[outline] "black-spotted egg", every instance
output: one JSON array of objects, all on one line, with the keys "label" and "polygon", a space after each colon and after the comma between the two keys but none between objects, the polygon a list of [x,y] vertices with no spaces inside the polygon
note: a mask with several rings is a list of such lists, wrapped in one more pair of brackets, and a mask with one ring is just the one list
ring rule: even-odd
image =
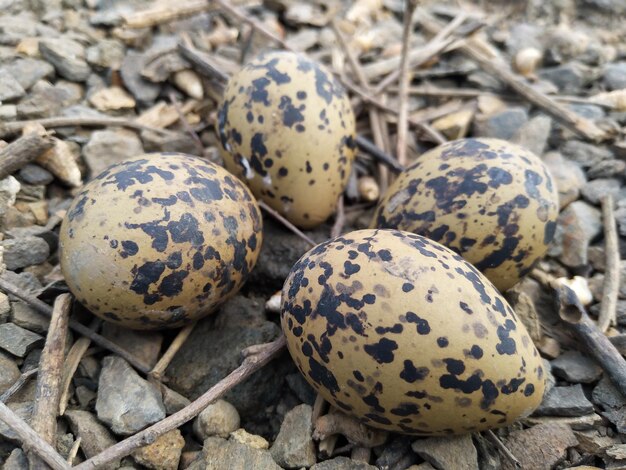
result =
[{"label": "black-spotted egg", "polygon": [[511,287],[533,268],[534,264],[546,253],[555,233],[559,206],[557,189],[546,165],[531,152],[517,145],[496,139],[480,138],[468,138],[445,143],[423,154],[390,185],[375,212],[371,227],[399,229],[419,234],[444,244],[473,264],[502,291]]},{"label": "black-spotted egg", "polygon": [[222,154],[226,168],[248,184],[254,194],[299,227],[310,228],[322,223],[335,211],[338,199],[347,184],[355,151],[355,120],[349,99],[343,88],[324,67],[305,56],[289,52],[274,52],[261,55],[247,64],[228,81],[218,113],[217,130]]},{"label": "black-spotted egg", "polygon": [[304,255],[293,267],[283,287],[281,321],[290,354],[306,380],[332,405],[374,427],[414,435],[441,435],[477,431],[506,425],[529,414],[540,404],[545,386],[545,376],[542,359],[523,325],[495,287],[473,266],[441,244],[408,232],[369,229],[349,233],[320,244]]},{"label": "black-spotted egg", "polygon": [[110,167],[87,184],[73,201],[62,224],[60,235],[60,262],[62,272],[71,291],[90,311],[106,320],[132,328],[150,329],[182,326],[211,312],[220,304],[238,291],[256,263],[262,241],[262,221],[258,205],[247,187],[224,169],[200,158],[175,153],[144,154]]}]

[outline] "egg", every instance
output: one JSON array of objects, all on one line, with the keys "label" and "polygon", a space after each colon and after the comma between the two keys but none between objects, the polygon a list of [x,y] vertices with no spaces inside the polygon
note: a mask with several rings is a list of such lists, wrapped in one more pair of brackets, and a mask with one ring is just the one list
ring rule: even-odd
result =
[{"label": "egg", "polygon": [[62,223],[60,234],[60,261],[61,269],[70,290],[83,305],[101,318],[130,328],[145,329],[176,327],[201,318],[237,292],[256,263],[262,241],[262,221],[258,205],[247,187],[221,167],[199,158],[177,153],[144,154],[110,167],[88,183],[72,202]]},{"label": "egg", "polygon": [[423,154],[390,185],[375,212],[370,228],[391,228],[417,233],[447,246],[473,264],[502,291],[511,287],[533,268],[534,264],[545,254],[555,234],[559,206],[557,189],[546,165],[534,154],[520,146],[496,139],[482,138],[468,138],[445,143]]},{"label": "egg", "polygon": [[439,243],[408,232],[366,229],[332,239],[313,248],[294,265],[282,289],[281,322],[290,354],[306,380],[333,406],[375,428],[415,435],[443,435],[483,430],[506,425],[529,414],[540,404],[546,386],[542,360],[523,325],[495,287],[473,266]]},{"label": "egg", "polygon": [[263,201],[301,228],[311,228],[325,221],[336,209],[338,198],[346,186],[355,152],[355,120],[349,99],[343,88],[323,66],[299,54],[288,52],[272,52],[260,56],[248,63],[228,81],[218,113],[217,126],[221,154],[227,169],[247,183],[256,197]]}]

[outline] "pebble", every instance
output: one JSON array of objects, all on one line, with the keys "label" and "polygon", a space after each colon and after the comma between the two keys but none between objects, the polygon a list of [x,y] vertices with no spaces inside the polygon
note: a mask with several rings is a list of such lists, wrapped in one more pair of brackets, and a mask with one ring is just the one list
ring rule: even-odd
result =
[{"label": "pebble", "polygon": [[19,192],[21,188],[21,185],[17,179],[12,176],[8,176],[0,181],[0,217],[4,216],[7,210],[7,208],[13,206],[16,200],[16,197]]},{"label": "pebble", "polygon": [[16,120],[17,116],[17,105],[8,104],[6,105],[0,105],[0,121],[11,121]]},{"label": "pebble", "polygon": [[573,383],[591,383],[596,381],[602,376],[602,368],[593,360],[577,351],[568,351],[551,361],[551,369],[554,375],[567,381]]},{"label": "pebble", "polygon": [[542,156],[546,147],[552,126],[552,120],[549,116],[543,115],[539,115],[532,118],[522,125],[515,133],[512,138],[512,142],[516,143],[529,150],[538,156]]},{"label": "pebble", "polygon": [[50,321],[47,317],[39,313],[23,301],[18,301],[12,303],[12,313],[10,317],[11,322],[21,327],[45,336],[47,334]]},{"label": "pebble", "polygon": [[436,468],[467,470],[478,470],[478,457],[476,449],[472,441],[471,434],[462,434],[464,435],[445,437],[435,437],[416,440],[412,445],[413,451]]},{"label": "pebble", "polygon": [[133,131],[119,130],[104,130],[93,132],[89,141],[83,148],[83,156],[88,167],[89,167],[92,177],[96,176],[110,166],[114,164],[135,156],[141,155],[143,151],[142,145],[140,140]]},{"label": "pebble", "polygon": [[209,437],[204,441],[202,453],[199,458],[190,465],[186,470],[216,470],[231,469],[278,470],[282,469],[273,460],[268,450],[255,449],[239,442],[235,440],[227,440],[217,437]]},{"label": "pebble", "polygon": [[15,362],[7,355],[0,352],[0,394],[4,393],[20,376],[21,374],[19,369]]},{"label": "pebble", "polygon": [[566,207],[561,213],[558,218],[557,224],[562,234],[562,253],[559,260],[568,267],[579,267],[587,265],[587,249],[591,240],[600,233],[601,227],[601,222],[600,211],[594,207],[582,201],[575,201]]},{"label": "pebble", "polygon": [[593,167],[589,168],[587,172],[588,176],[592,179],[599,178],[609,178],[615,176],[620,176],[626,173],[626,161],[614,159],[605,160],[599,163]]},{"label": "pebble", "polygon": [[269,449],[269,443],[266,439],[261,436],[247,432],[245,429],[241,428],[234,431],[230,434],[231,439],[248,446],[257,449]]},{"label": "pebble", "polygon": [[159,392],[155,386],[140,377],[128,363],[118,356],[109,356],[104,358],[98,386],[98,395],[96,406],[98,418],[109,426],[114,433],[122,435],[131,435],[150,425],[155,423],[165,417],[165,409]]},{"label": "pebble", "polygon": [[585,173],[580,166],[576,163],[563,157],[559,152],[548,152],[543,159],[544,162],[548,167],[554,179],[558,190],[560,207],[562,209],[572,202],[576,201],[579,197],[580,191],[586,183]]},{"label": "pebble", "polygon": [[290,374],[286,376],[286,380],[289,387],[294,393],[301,402],[313,406],[316,397],[316,393],[314,389],[313,389],[299,372],[295,372],[297,373]]},{"label": "pebble", "polygon": [[540,416],[563,416],[567,417],[580,416],[593,413],[594,409],[593,405],[586,397],[580,383],[573,386],[553,387],[550,391],[544,398],[540,406],[534,414]]},{"label": "pebble", "polygon": [[127,110],[134,108],[136,104],[134,99],[123,88],[116,86],[101,89],[92,94],[89,98],[90,103],[99,111],[106,112],[112,111],[111,112]]},{"label": "pebble", "polygon": [[198,152],[198,147],[196,143],[186,135],[182,135],[178,134],[174,135],[170,135],[149,131],[142,131],[141,137],[145,151],[148,152],[176,152],[185,153],[193,155]]},{"label": "pebble", "polygon": [[576,114],[590,120],[595,121],[603,118],[607,115],[603,107],[591,104],[573,103],[568,104],[568,108]]},{"label": "pebble", "polygon": [[591,399],[594,404],[601,406],[605,409],[616,408],[621,408],[626,405],[626,399],[615,386],[609,378],[605,374],[592,391]]},{"label": "pebble", "polygon": [[[190,399],[195,399],[237,367],[241,361],[241,350],[253,345],[269,342],[276,338],[280,332],[280,328],[275,324],[265,319],[262,299],[250,299],[240,294],[234,297],[223,305],[220,312],[199,321],[188,339],[175,356],[166,371],[166,375],[170,378],[169,386]],[[242,418],[257,414],[275,402],[280,393],[286,371],[275,363],[273,374],[262,371],[255,372],[246,382],[235,387],[224,396],[238,411]],[[203,360],[197,361],[200,356]]]},{"label": "pebble", "polygon": [[295,407],[286,414],[278,435],[275,440],[270,450],[272,456],[275,462],[284,468],[291,468],[310,467],[316,463],[316,451],[312,436],[312,407],[306,404],[302,404]]},{"label": "pebble", "polygon": [[193,430],[196,436],[202,441],[211,436],[216,436],[224,438],[228,437],[230,433],[238,429],[240,425],[240,417],[235,407],[224,400],[217,400],[202,411],[195,420],[193,426]]},{"label": "pebble", "polygon": [[626,88],[626,62],[622,61],[623,62],[618,62],[610,63],[605,65],[602,72],[602,76],[604,84],[608,90],[617,90]]},{"label": "pebble", "polygon": [[522,107],[508,107],[501,111],[484,117],[477,116],[474,125],[474,135],[478,137],[488,137],[506,140],[511,140],[523,125],[527,123],[528,119],[528,113],[526,109]]},{"label": "pebble", "polygon": [[18,81],[7,71],[4,69],[0,69],[0,102],[5,101],[9,101],[14,100],[20,98],[25,95],[25,91]]},{"label": "pebble", "polygon": [[144,67],[145,59],[144,55],[131,50],[127,52],[122,63],[120,71],[124,84],[128,90],[140,104],[145,105],[151,104],[157,97],[161,91],[161,87],[157,84],[152,83],[144,79],[141,74]]},{"label": "pebble", "polygon": [[158,361],[163,341],[163,333],[156,331],[151,331],[131,330],[105,321],[102,328],[102,335],[106,338],[117,344],[152,368]]},{"label": "pebble", "polygon": [[587,430],[596,429],[600,426],[603,426],[606,422],[601,416],[595,413],[588,414],[578,417],[536,417],[532,416],[524,419],[524,423],[533,426],[549,424],[552,425],[564,425],[573,430],[578,430],[582,431]]},{"label": "pebble", "polygon": [[0,349],[3,349],[15,356],[23,358],[33,349],[42,345],[45,339],[42,336],[20,327],[12,323],[8,322],[0,325]]},{"label": "pebble", "polygon": [[[549,469],[565,458],[567,449],[577,445],[578,441],[570,428],[566,424],[547,423],[538,425],[527,429],[512,432],[505,440],[505,444],[518,459],[524,469]],[[514,470],[514,466],[510,461],[503,459],[502,470]]]},{"label": "pebble", "polygon": [[[0,278],[14,285],[17,289],[26,294],[38,295],[42,287],[41,283],[38,280],[32,273],[26,272],[17,273],[6,270],[0,276]],[[17,300],[13,296],[9,296],[10,299]]]},{"label": "pebble", "polygon": [[582,196],[589,202],[595,205],[600,205],[601,200],[604,196],[609,195],[613,196],[614,200],[615,200],[620,191],[621,183],[619,180],[611,178],[596,179],[588,182],[581,190]]},{"label": "pebble", "polygon": [[137,463],[151,469],[158,470],[177,470],[180,459],[185,442],[179,429],[175,429],[162,435],[153,443],[140,448],[131,454]]},{"label": "pebble", "polygon": [[377,470],[378,467],[362,462],[353,460],[347,457],[341,456],[315,464],[309,470]]},{"label": "pebble", "polygon": [[505,41],[506,48],[510,56],[514,56],[520,50],[528,47],[532,47],[540,50],[544,48],[540,37],[543,35],[543,29],[534,24],[522,22],[514,22],[508,31],[508,35]]},{"label": "pebble", "polygon": [[4,323],[9,320],[9,316],[11,312],[11,306],[9,298],[6,294],[0,292],[0,323]]},{"label": "pebble", "polygon": [[53,65],[58,74],[62,77],[72,81],[82,82],[86,80],[92,71],[85,60],[85,48],[79,43],[67,37],[60,37],[58,38],[47,38],[39,40],[39,49],[42,55],[47,61]]},{"label": "pebble", "polygon": [[21,100],[17,106],[17,114],[20,119],[36,119],[57,116],[63,108],[71,103],[71,96],[68,90],[58,86],[49,86],[37,90],[33,89],[31,93]]},{"label": "pebble", "polygon": [[125,49],[124,45],[119,41],[115,39],[102,39],[96,44],[86,49],[86,59],[89,64],[95,68],[119,70],[124,59]]},{"label": "pebble", "polygon": [[185,397],[177,392],[162,384],[161,387],[160,386],[164,405],[166,410],[166,414],[169,415],[173,414],[181,410],[190,404],[190,400]]},{"label": "pebble", "polygon": [[42,263],[47,259],[50,254],[50,250],[48,245],[42,238],[31,236],[18,239],[8,239],[0,241],[0,245],[4,250],[4,262],[8,270],[14,270]]},{"label": "pebble", "polygon": [[14,77],[24,90],[28,90],[35,85],[38,81],[52,77],[54,74],[54,67],[49,63],[43,60],[32,58],[21,58],[3,67],[3,68]]},{"label": "pebble", "polygon": [[19,448],[15,448],[11,453],[4,463],[2,470],[23,470],[29,468],[28,460],[24,452]]},{"label": "pebble", "polygon": [[[101,424],[93,414],[87,411],[79,410],[66,410],[64,416],[69,423],[72,431],[76,438],[81,438],[81,449],[87,458],[91,458],[108,448],[116,444],[116,440],[107,428]],[[102,468],[113,470],[119,467],[119,460],[115,460]]]},{"label": "pebble", "polygon": [[604,160],[608,160],[613,158],[613,154],[607,147],[588,143],[573,139],[569,139],[561,146],[560,150],[564,157],[577,163],[584,168],[594,167]]},{"label": "pebble", "polygon": [[[24,402],[22,403],[10,403],[7,405],[9,409],[19,417],[28,423],[30,422],[31,417],[33,410],[33,403],[29,402]],[[7,425],[4,421],[0,420],[0,437],[1,437],[10,441],[18,443],[19,441],[17,434]]]},{"label": "pebble", "polygon": [[578,93],[583,88],[593,81],[595,77],[592,69],[578,62],[573,61],[554,67],[547,67],[539,70],[538,75],[542,78],[551,82],[557,86],[560,92],[565,93]]},{"label": "pebble", "polygon": [[28,184],[37,185],[47,185],[53,181],[54,177],[49,171],[36,164],[28,164],[21,168],[18,174],[20,179],[24,182]]}]

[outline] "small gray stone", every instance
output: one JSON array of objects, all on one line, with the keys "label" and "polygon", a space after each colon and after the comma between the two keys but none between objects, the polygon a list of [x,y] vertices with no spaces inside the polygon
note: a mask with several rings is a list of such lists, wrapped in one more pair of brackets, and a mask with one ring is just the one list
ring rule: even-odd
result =
[{"label": "small gray stone", "polygon": [[104,359],[99,381],[96,409],[98,418],[109,426],[114,433],[122,435],[129,435],[133,434],[165,417],[165,409],[159,392],[154,385],[141,378],[122,358],[115,356],[109,356]]},{"label": "small gray stone", "polygon": [[605,117],[606,113],[603,108],[597,105],[590,104],[576,103],[569,103],[568,108],[576,114],[585,118],[593,121],[601,119]]},{"label": "small gray stone", "polygon": [[492,115],[487,116],[483,119],[475,121],[474,132],[477,137],[486,137],[497,138],[505,140],[511,140],[516,133],[528,120],[528,113],[524,107],[511,107]]},{"label": "small gray stone", "polygon": [[4,247],[4,262],[8,270],[14,270],[42,263],[47,259],[50,254],[50,250],[48,244],[41,238],[31,236],[18,239],[7,239],[0,242],[0,246]]},{"label": "small gray stone", "polygon": [[122,78],[126,87],[138,102],[145,105],[150,103],[156,99],[160,92],[160,86],[144,79],[141,74],[145,63],[145,57],[144,55],[131,50],[125,56],[120,70]]},{"label": "small gray stone", "polygon": [[47,170],[38,165],[34,164],[26,164],[18,173],[20,180],[28,184],[35,185],[46,185],[50,183],[54,180],[54,176]]},{"label": "small gray stone", "polygon": [[216,436],[226,438],[234,431],[240,427],[240,418],[236,408],[224,400],[218,400],[211,404],[200,413],[195,420],[193,426],[193,430],[196,436],[202,441],[211,436]]},{"label": "small gray stone", "polygon": [[123,130],[100,130],[92,133],[90,140],[83,149],[83,157],[91,172],[93,178],[110,166],[132,157],[143,154],[143,150],[141,142],[134,132]]},{"label": "small gray stone", "polygon": [[4,323],[9,320],[9,316],[11,312],[11,306],[9,298],[6,294],[0,292],[0,323]]},{"label": "small gray stone", "polygon": [[524,22],[516,22],[509,29],[505,44],[509,55],[513,57],[518,52],[522,49],[530,47],[540,50],[544,49],[543,48],[541,37],[544,33],[544,29],[539,27],[538,25]]},{"label": "small gray stone", "polygon": [[0,44],[7,45],[16,45],[21,40],[26,37],[34,37],[38,35],[38,29],[39,23],[32,19],[31,15],[22,14],[18,15],[4,15],[0,17]]},{"label": "small gray stone", "polygon": [[21,374],[19,369],[15,362],[7,355],[0,352],[0,395],[4,392],[19,378]]},{"label": "small gray stone", "polygon": [[572,202],[578,199],[582,188],[586,183],[586,179],[585,174],[581,167],[576,163],[564,158],[559,152],[549,152],[544,157],[544,162],[548,167],[555,181],[558,190],[560,207],[563,208]]},{"label": "small gray stone", "polygon": [[68,90],[58,86],[47,86],[38,90],[33,89],[31,93],[21,100],[17,106],[17,114],[20,119],[35,119],[55,116],[59,114],[64,107],[71,103],[71,96]]},{"label": "small gray stone", "polygon": [[587,175],[592,179],[599,178],[609,178],[615,176],[620,176],[626,174],[626,161],[614,159],[605,160],[592,167],[587,171]]},{"label": "small gray stone", "polygon": [[549,67],[541,69],[538,74],[542,78],[550,81],[556,85],[562,93],[574,93],[578,92],[592,81],[595,77],[592,69],[580,63],[574,61],[554,67]]},{"label": "small gray stone", "polygon": [[594,361],[588,357],[577,351],[568,351],[551,361],[551,366],[553,374],[572,383],[591,383],[596,381],[602,376],[602,368]]},{"label": "small gray stone", "polygon": [[10,73],[3,69],[0,69],[0,101],[9,101],[20,98],[25,95],[25,91],[20,84]]},{"label": "small gray stone", "polygon": [[81,82],[86,80],[91,72],[90,68],[85,59],[85,48],[79,43],[67,37],[61,37],[57,38],[47,38],[39,41],[39,49],[43,57],[52,64],[59,75],[69,80]]},{"label": "small gray stone", "polygon": [[24,357],[33,349],[43,344],[44,340],[42,336],[20,327],[12,323],[5,323],[0,325],[0,348],[18,357]]},{"label": "small gray stone", "polygon": [[191,403],[186,397],[171,389],[164,385],[161,385],[161,390],[163,401],[166,411],[167,415],[173,414],[181,410]]},{"label": "small gray stone", "polygon": [[23,470],[29,468],[28,460],[25,454],[20,448],[15,448],[11,453],[3,465],[2,470]]},{"label": "small gray stone", "polygon": [[0,105],[0,121],[11,121],[16,120],[17,116],[17,106],[12,104],[5,105]]},{"label": "small gray stone", "polygon": [[[353,460],[347,457],[340,456],[316,464],[309,468],[312,470],[377,470],[378,467],[361,462]],[[408,467],[412,470],[413,470],[413,467]]]},{"label": "small gray stone", "polygon": [[148,152],[177,152],[190,154],[192,155],[198,153],[198,148],[193,139],[189,139],[188,136],[179,134],[173,135],[167,135],[150,131],[142,131],[141,137],[145,151]]},{"label": "small gray stone", "polygon": [[[27,402],[21,403],[9,403],[7,406],[19,417],[28,423],[30,422],[33,410],[33,403]],[[18,436],[4,421],[0,420],[0,436],[12,442],[19,442]]]},{"label": "small gray stone", "polygon": [[626,405],[626,399],[607,376],[605,375],[594,388],[591,397],[592,402],[597,405],[601,406],[605,409],[615,408],[616,409],[621,408]]},{"label": "small gray stone", "polygon": [[588,414],[593,413],[594,409],[593,405],[586,398],[581,385],[578,384],[573,386],[557,387],[553,387],[551,391],[544,398],[540,406],[534,414],[540,416],[560,416],[564,417],[581,416]]},{"label": "small gray stone", "polygon": [[16,79],[24,90],[28,90],[40,80],[46,78],[51,77],[54,73],[54,67],[46,61],[32,58],[21,58],[3,67],[8,72]]},{"label": "small gray stone", "polygon": [[[65,412],[64,416],[69,422],[72,431],[76,438],[81,438],[81,449],[87,458],[91,458],[108,448],[116,444],[116,441],[113,436],[98,420],[93,414],[86,411],[78,410],[69,410]],[[119,459],[108,464],[102,468],[111,469],[115,469],[119,467]]]},{"label": "small gray stone", "polygon": [[531,151],[533,153],[538,156],[542,156],[544,152],[552,127],[552,120],[549,116],[543,115],[539,115],[534,117],[521,126],[515,133],[512,139],[512,141]]},{"label": "small gray stone", "polygon": [[46,336],[50,322],[48,318],[34,310],[31,306],[21,301],[17,301],[12,303],[12,313],[10,316],[10,321],[15,324],[21,327]]},{"label": "small gray stone", "polygon": [[561,262],[570,267],[579,267],[587,265],[587,249],[591,240],[600,233],[601,227],[600,211],[594,207],[582,201],[575,201],[566,207],[559,216],[557,224],[562,233],[562,253],[560,257]]},{"label": "small gray stone", "polygon": [[295,407],[286,414],[278,435],[270,451],[273,458],[282,468],[292,468],[309,467],[315,464],[316,460],[316,452],[312,437],[312,409],[310,405],[303,404]]},{"label": "small gray stone", "polygon": [[620,62],[610,63],[604,66],[603,73],[603,80],[605,85],[608,90],[617,90],[626,88],[626,62]]},{"label": "small gray stone", "polygon": [[257,449],[250,447],[235,440],[227,440],[217,437],[210,437],[204,441],[202,453],[199,458],[190,465],[186,470],[221,470],[225,469],[234,470],[247,470],[251,469],[260,470],[282,470],[273,460],[268,450]]},{"label": "small gray stone", "polygon": [[[0,275],[0,278],[14,285],[19,290],[24,293],[27,293],[33,295],[38,295],[43,286],[32,273],[28,272],[15,273],[15,272],[7,270]],[[12,300],[18,300],[18,299],[10,295],[8,297]]]},{"label": "small gray stone", "polygon": [[87,61],[90,65],[104,69],[108,69],[119,70],[124,59],[125,47],[120,41],[113,39],[103,39],[93,46],[89,47],[86,51],[86,57]]},{"label": "small gray stone", "polygon": [[621,183],[619,180],[610,178],[611,179],[595,179],[585,184],[581,191],[582,196],[589,202],[595,205],[599,205],[603,197],[610,194],[615,199],[619,192],[621,187]]},{"label": "small gray stone", "polygon": [[478,470],[478,456],[470,434],[462,434],[464,435],[445,437],[438,437],[416,440],[412,445],[413,451],[425,460],[432,464],[435,468],[463,470]]},{"label": "small gray stone", "polygon": [[286,376],[286,380],[289,387],[294,393],[300,401],[304,403],[313,406],[316,396],[316,392],[309,384],[299,372],[295,372],[297,373],[290,374]]}]

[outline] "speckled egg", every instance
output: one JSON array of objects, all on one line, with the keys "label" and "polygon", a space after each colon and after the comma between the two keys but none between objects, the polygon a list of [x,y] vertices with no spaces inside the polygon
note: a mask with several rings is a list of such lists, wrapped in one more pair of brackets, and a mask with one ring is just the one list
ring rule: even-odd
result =
[{"label": "speckled egg", "polygon": [[239,290],[256,262],[262,241],[262,221],[258,205],[247,187],[224,169],[200,158],[175,153],[144,154],[110,167],[85,186],[72,203],[62,224],[60,236],[60,262],[62,272],[71,291],[90,311],[106,320],[131,328],[146,329],[177,327],[206,315]]},{"label": "speckled egg", "polygon": [[423,235],[447,246],[473,264],[502,291],[511,287],[533,268],[535,262],[545,254],[554,236],[559,207],[557,190],[548,169],[538,157],[520,146],[496,139],[470,138],[450,142],[437,147],[421,155],[416,162],[406,169],[388,189],[374,215],[372,227],[404,230]]},{"label": "speckled egg", "polygon": [[302,55],[289,52],[274,52],[262,55],[247,64],[228,81],[218,115],[217,130],[226,168],[247,183],[256,197],[264,201],[296,225],[303,228],[311,228],[325,221],[335,211],[338,198],[347,183],[355,151],[355,122],[349,99],[343,88],[324,67]]},{"label": "speckled egg", "polygon": [[291,355],[306,380],[332,405],[374,427],[414,435],[442,435],[482,430],[506,425],[530,413],[540,404],[545,385],[544,372],[539,354],[523,325],[495,287],[473,266],[439,243],[408,232],[369,229],[353,232],[322,243],[305,254],[292,269],[283,287],[281,323]]}]

